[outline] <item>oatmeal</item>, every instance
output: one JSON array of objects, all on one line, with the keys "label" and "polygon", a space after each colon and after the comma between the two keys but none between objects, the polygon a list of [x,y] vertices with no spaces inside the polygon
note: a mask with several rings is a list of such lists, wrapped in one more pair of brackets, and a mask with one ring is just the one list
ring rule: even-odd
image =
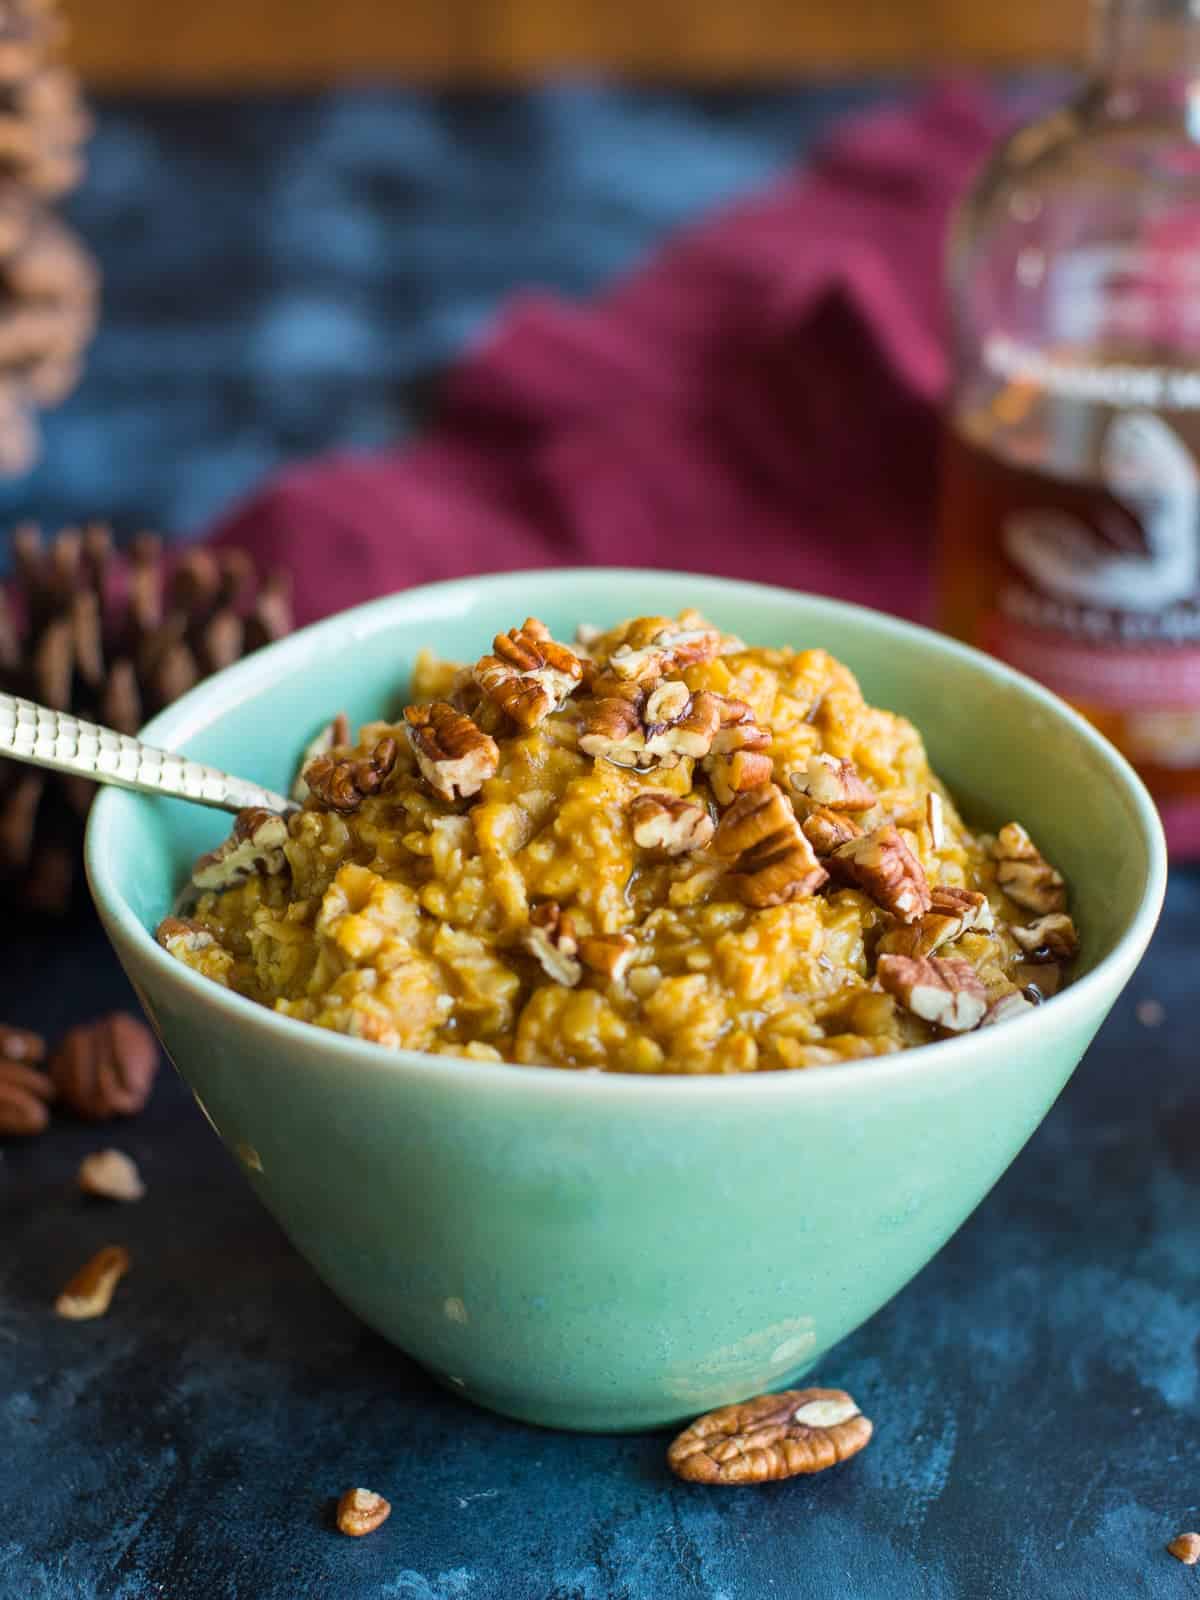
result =
[{"label": "oatmeal", "polygon": [[287,817],[243,813],[226,844],[198,862],[188,914],[164,921],[158,938],[173,956],[217,982],[291,1017],[389,1046],[473,1059],[644,1073],[721,1073],[802,1068],[878,1056],[1021,1016],[1057,989],[1078,946],[1062,877],[1016,821],[992,837],[971,832],[929,765],[918,731],[902,717],[866,704],[851,672],[824,651],[749,647],[693,612],[675,618],[645,617],[561,643],[535,618],[498,636],[474,665],[419,658],[403,719],[351,731],[341,718],[297,734],[307,753],[294,793],[303,803]]}]

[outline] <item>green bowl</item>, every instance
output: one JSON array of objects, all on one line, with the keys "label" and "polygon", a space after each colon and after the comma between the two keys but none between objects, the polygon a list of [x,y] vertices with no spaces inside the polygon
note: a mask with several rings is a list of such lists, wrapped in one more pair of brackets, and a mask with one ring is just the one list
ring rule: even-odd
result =
[{"label": "green bowl", "polygon": [[857,607],[763,586],[649,571],[596,570],[513,574],[418,588],[350,611],[267,648],[199,686],[147,727],[146,738],[285,790],[303,746],[323,717],[344,706],[355,720],[395,711],[419,646],[473,660],[496,632],[532,612],[569,637],[576,624],[697,606],[754,644],[824,646],[856,670],[869,701],[906,713],[923,730],[932,760],[972,819],[987,826],[1018,817],[1068,878],[1083,942],[1079,977],[1067,991],[1026,1019],[889,1058],[759,1076],[648,1078],[469,1062],[387,1050],[284,1018],[210,984],[166,955],[151,938],[196,855],[223,836],[227,819],[199,808],[107,789],[93,808],[86,847],[90,884],[109,936],[176,1066],[263,1201],[322,1279],[365,1321],[457,1390],[489,1408],[544,1425],[593,1430],[651,1428],[791,1382],[897,1292],[970,1214],[1035,1130],[1132,973],[1159,914],[1166,874],[1163,836],[1149,795],[1116,750],[1051,694],[988,658],[930,632]]}]

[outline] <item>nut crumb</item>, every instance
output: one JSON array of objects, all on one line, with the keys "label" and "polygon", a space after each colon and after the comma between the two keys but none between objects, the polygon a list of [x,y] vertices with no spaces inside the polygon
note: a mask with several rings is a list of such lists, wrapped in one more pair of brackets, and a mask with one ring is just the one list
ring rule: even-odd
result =
[{"label": "nut crumb", "polygon": [[575,987],[582,978],[582,966],[577,958],[578,946],[573,918],[554,901],[548,901],[531,910],[525,941],[526,947],[553,981],[565,987]]},{"label": "nut crumb", "polygon": [[128,1253],[122,1246],[111,1245],[102,1249],[73,1276],[58,1297],[54,1308],[58,1315],[71,1320],[86,1320],[104,1315],[110,1306],[116,1286],[132,1265]]},{"label": "nut crumb", "polygon": [[873,1427],[849,1394],[841,1390],[810,1389],[785,1391],[717,1409],[696,1420],[673,1441],[666,1456],[672,1471],[684,1480],[709,1484],[739,1484],[767,1482],[822,1471],[862,1451],[872,1436]]},{"label": "nut crumb", "polygon": [[1193,1566],[1200,1562],[1200,1533],[1189,1531],[1177,1535],[1166,1547],[1167,1551],[1184,1565]]},{"label": "nut crumb", "polygon": [[629,932],[610,935],[585,936],[578,941],[578,955],[583,964],[613,981],[620,981],[626,974],[637,952],[637,940]]},{"label": "nut crumb", "polygon": [[356,1487],[345,1492],[338,1501],[336,1519],[339,1531],[351,1537],[361,1537],[375,1531],[389,1516],[392,1508],[389,1502],[381,1496],[364,1488]]},{"label": "nut crumb", "polygon": [[127,1155],[113,1147],[89,1154],[81,1163],[77,1175],[78,1186],[84,1193],[123,1202],[135,1202],[143,1198],[146,1191],[136,1163]]}]

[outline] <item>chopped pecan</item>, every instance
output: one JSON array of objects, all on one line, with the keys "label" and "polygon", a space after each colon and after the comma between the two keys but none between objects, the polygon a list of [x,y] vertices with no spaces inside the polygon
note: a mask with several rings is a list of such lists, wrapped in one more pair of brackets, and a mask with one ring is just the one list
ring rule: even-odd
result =
[{"label": "chopped pecan", "polygon": [[345,1491],[338,1501],[336,1516],[337,1528],[344,1534],[354,1537],[364,1536],[374,1531],[386,1521],[392,1509],[390,1503],[380,1495],[360,1487]]},{"label": "chopped pecan", "polygon": [[442,700],[430,704],[407,707],[404,714],[419,769],[437,795],[446,800],[466,798],[478,793],[484,781],[494,775],[499,765],[499,750],[494,740],[480,729],[473,720]]},{"label": "chopped pecan", "polygon": [[719,726],[703,764],[718,803],[723,806],[731,804],[736,795],[770,781],[773,774],[773,763],[766,752],[770,742],[770,731],[758,723],[750,706],[737,698],[717,695]]},{"label": "chopped pecan", "polygon": [[626,933],[586,936],[578,940],[578,953],[583,964],[613,981],[621,981],[637,953],[637,941],[633,935]]},{"label": "chopped pecan", "polygon": [[578,947],[573,918],[554,901],[548,901],[536,907],[530,912],[529,927],[526,934],[526,947],[550,978],[564,987],[576,987],[582,976],[582,967],[577,957]]},{"label": "chopped pecan", "polygon": [[842,845],[862,836],[863,830],[860,825],[847,816],[818,805],[805,816],[801,823],[802,831],[813,846],[818,856],[829,856]]},{"label": "chopped pecan", "polygon": [[932,852],[937,853],[944,849],[946,842],[946,831],[944,813],[944,803],[940,794],[933,790],[927,792],[925,809],[927,826]]},{"label": "chopped pecan", "polygon": [[858,774],[852,760],[818,752],[810,757],[805,770],[789,774],[789,782],[794,789],[815,804],[833,811],[863,811],[871,809],[877,802],[877,796]]},{"label": "chopped pecan", "polygon": [[598,694],[585,711],[579,743],[582,752],[634,770],[674,766],[685,756],[696,758],[708,753],[719,724],[718,697],[704,691],[693,696],[681,680],[670,680],[643,696],[636,688],[632,694],[612,694],[602,682]]},{"label": "chopped pecan", "polygon": [[1063,878],[1043,857],[1024,828],[1016,822],[1010,822],[1000,829],[992,850],[996,864],[996,880],[1011,900],[1027,909],[1043,914],[1066,911],[1066,890]]},{"label": "chopped pecan", "polygon": [[1193,1566],[1200,1562],[1200,1533],[1189,1531],[1176,1536],[1166,1547],[1167,1552],[1183,1564]]},{"label": "chopped pecan", "polygon": [[159,1066],[159,1054],[156,1039],[144,1022],[128,1013],[118,1013],[71,1028],[61,1041],[50,1062],[50,1074],[64,1102],[80,1117],[96,1121],[137,1114],[144,1108],[150,1096]]},{"label": "chopped pecan", "polygon": [[673,1473],[686,1480],[711,1484],[759,1483],[820,1472],[852,1457],[865,1447],[872,1436],[873,1426],[846,1392],[839,1390],[809,1389],[784,1391],[718,1409],[696,1420],[670,1444],[667,1459]]},{"label": "chopped pecan", "polygon": [[710,842],[714,833],[714,825],[707,811],[693,800],[664,793],[641,793],[630,802],[629,811],[634,842],[642,848],[659,849],[672,856],[700,849]]},{"label": "chopped pecan", "polygon": [[398,744],[392,736],[378,740],[367,757],[337,757],[332,752],[315,758],[304,767],[302,775],[312,798],[320,808],[346,814],[356,811],[366,797],[377,792],[384,784],[394,769],[398,754]]},{"label": "chopped pecan", "polygon": [[528,618],[522,627],[494,637],[493,654],[483,657],[474,668],[475,683],[523,730],[531,729],[563,705],[579,684],[584,671],[579,658],[567,647],[553,640],[545,626],[534,618]]},{"label": "chopped pecan", "polygon": [[49,1105],[56,1095],[53,1081],[39,1067],[45,1052],[45,1044],[40,1035],[21,1029],[0,1024],[0,1135],[28,1135],[42,1132],[49,1122]]},{"label": "chopped pecan", "polygon": [[304,749],[289,796],[298,804],[303,804],[309,795],[309,787],[304,775],[304,770],[310,762],[319,757],[328,755],[333,749],[348,746],[351,742],[349,721],[345,712],[340,712],[321,729]]},{"label": "chopped pecan", "polygon": [[968,1032],[980,1025],[988,1008],[987,990],[969,962],[951,958],[913,958],[901,955],[882,955],[877,962],[877,976],[883,988],[897,998],[913,1015],[952,1032]]},{"label": "chopped pecan", "polygon": [[775,905],[811,894],[825,882],[828,875],[815,856],[783,791],[775,783],[767,783],[741,794],[721,817],[712,842],[718,855],[733,861],[732,871],[738,876],[745,903],[758,908]]},{"label": "chopped pecan", "polygon": [[231,887],[252,875],[272,876],[286,871],[288,864],[283,847],[289,838],[286,817],[261,807],[242,809],[237,815],[230,835],[217,849],[200,857],[193,868],[192,881],[197,888],[207,891],[220,891]]},{"label": "chopped pecan", "polygon": [[90,1195],[128,1203],[144,1198],[145,1187],[135,1162],[126,1154],[116,1149],[110,1148],[90,1154],[82,1160],[77,1173],[77,1182],[80,1189]]},{"label": "chopped pecan", "polygon": [[191,954],[215,944],[215,936],[195,921],[169,915],[161,921],[156,930],[155,938],[169,953],[181,959],[187,954]]},{"label": "chopped pecan", "polygon": [[648,685],[671,671],[679,671],[689,666],[715,658],[721,652],[722,638],[719,630],[708,626],[690,627],[675,625],[666,627],[655,634],[647,646],[636,648],[624,643],[611,655],[607,664],[609,670],[621,678]]},{"label": "chopped pecan", "polygon": [[904,930],[904,939],[894,936],[890,948],[895,953],[919,957],[928,955],[969,931],[989,932],[994,929],[994,918],[987,897],[981,893],[949,885],[934,885],[931,889],[931,909],[914,925]]},{"label": "chopped pecan", "polygon": [[903,923],[913,923],[931,909],[931,895],[924,869],[897,829],[890,824],[881,827],[837,847],[830,858],[831,867],[851,880],[883,908]]},{"label": "chopped pecan", "polygon": [[130,1257],[124,1247],[111,1245],[102,1249],[72,1277],[58,1297],[54,1308],[58,1315],[71,1320],[85,1320],[101,1316],[108,1310],[117,1284],[130,1268]]},{"label": "chopped pecan", "polygon": [[1072,919],[1067,913],[1050,913],[1039,918],[1027,927],[1013,925],[1010,930],[1014,939],[1026,954],[1028,960],[1035,962],[1071,961],[1078,952],[1078,936]]},{"label": "chopped pecan", "polygon": [[1037,1003],[1029,998],[1020,989],[1013,989],[993,1000],[989,1005],[980,1026],[991,1026],[1010,1021],[1027,1014],[1036,1008]]}]

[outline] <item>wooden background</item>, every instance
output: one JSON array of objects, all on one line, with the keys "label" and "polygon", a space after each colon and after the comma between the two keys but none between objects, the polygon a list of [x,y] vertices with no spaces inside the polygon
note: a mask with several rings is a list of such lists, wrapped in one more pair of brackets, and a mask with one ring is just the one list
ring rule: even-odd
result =
[{"label": "wooden background", "polygon": [[93,86],[159,90],[301,86],[360,76],[500,84],[571,69],[700,82],[961,65],[1018,66],[1077,58],[1086,33],[1086,0],[200,0],[64,0],[73,35],[71,56]]}]

